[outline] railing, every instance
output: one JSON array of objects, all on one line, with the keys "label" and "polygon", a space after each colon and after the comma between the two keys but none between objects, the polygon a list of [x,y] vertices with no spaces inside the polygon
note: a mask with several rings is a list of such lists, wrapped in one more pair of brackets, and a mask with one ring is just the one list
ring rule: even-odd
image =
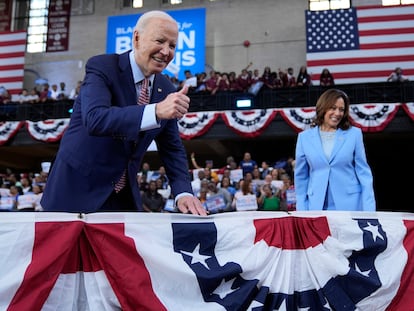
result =
[{"label": "railing", "polygon": [[[248,93],[232,92],[225,92],[214,95],[199,93],[190,94],[191,100],[189,112],[206,111],[218,111],[244,109],[258,109],[292,107],[307,107],[314,106],[318,98],[327,88],[316,86],[310,87],[284,88],[285,89],[268,90],[262,89],[256,96]],[[342,85],[334,86],[346,92],[351,100],[351,104],[370,103],[401,103],[414,102],[414,81],[400,83],[393,83],[389,82],[379,83],[355,84]],[[49,119],[67,118],[70,117],[70,110],[73,106],[73,100],[64,100],[56,102],[51,102],[32,104],[22,104],[16,103],[0,105],[0,121],[11,121],[26,120],[37,121]],[[251,99],[251,106],[244,108],[238,108],[235,102],[239,99]]]}]

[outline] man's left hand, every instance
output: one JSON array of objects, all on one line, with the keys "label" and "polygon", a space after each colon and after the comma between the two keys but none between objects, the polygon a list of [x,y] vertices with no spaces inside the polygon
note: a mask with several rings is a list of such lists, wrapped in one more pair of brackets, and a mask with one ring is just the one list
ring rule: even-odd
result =
[{"label": "man's left hand", "polygon": [[187,195],[178,199],[177,203],[177,207],[182,213],[187,214],[191,213],[191,214],[203,216],[207,216],[207,212],[206,211],[197,197],[189,195]]}]

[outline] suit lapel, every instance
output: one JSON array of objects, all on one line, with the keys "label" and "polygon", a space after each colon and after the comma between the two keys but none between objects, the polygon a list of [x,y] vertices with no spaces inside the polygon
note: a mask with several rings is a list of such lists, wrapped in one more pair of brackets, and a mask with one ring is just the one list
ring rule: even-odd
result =
[{"label": "suit lapel", "polygon": [[324,162],[328,162],[328,160],[327,160],[324,152],[323,151],[322,141],[319,132],[319,127],[317,126],[311,129],[311,136],[312,146],[314,147],[315,153],[316,154],[322,158]]},{"label": "suit lapel", "polygon": [[340,130],[342,129],[337,129],[335,140],[335,141],[331,155],[329,162],[332,162],[336,155],[342,147],[344,145],[347,132],[348,131]]},{"label": "suit lapel", "polygon": [[128,90],[127,97],[128,95],[127,102],[126,100],[127,105],[133,105],[137,100],[137,93],[135,83],[134,83],[132,71],[129,60],[129,52],[124,52],[126,53],[121,54],[119,58],[119,62],[120,74],[121,79],[120,84],[126,87]]},{"label": "suit lapel", "polygon": [[150,100],[151,104],[153,102],[160,102],[163,97],[164,92],[163,87],[161,83],[159,83],[158,74],[156,74],[154,78],[152,91]]}]

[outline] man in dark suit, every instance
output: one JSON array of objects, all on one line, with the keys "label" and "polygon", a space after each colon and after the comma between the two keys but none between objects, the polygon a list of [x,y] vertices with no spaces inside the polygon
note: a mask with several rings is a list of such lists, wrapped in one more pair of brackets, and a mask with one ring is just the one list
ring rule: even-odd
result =
[{"label": "man in dark suit", "polygon": [[[86,63],[86,74],[78,97],[75,102],[70,124],[63,137],[55,160],[51,168],[41,205],[45,211],[83,212],[87,213],[99,211],[143,211],[139,188],[136,177],[140,169],[142,159],[150,143],[155,140],[161,158],[164,164],[177,207],[183,213],[207,215],[199,200],[193,195],[186,154],[179,135],[177,120],[187,113],[190,100],[187,95],[188,87],[184,88],[178,92],[162,72],[173,59],[178,37],[178,25],[170,15],[161,11],[151,11],[142,15],[135,26],[132,39],[133,49],[120,55],[112,54],[94,56]],[[144,78],[149,80],[149,103],[136,104],[142,89],[141,82]]]}]

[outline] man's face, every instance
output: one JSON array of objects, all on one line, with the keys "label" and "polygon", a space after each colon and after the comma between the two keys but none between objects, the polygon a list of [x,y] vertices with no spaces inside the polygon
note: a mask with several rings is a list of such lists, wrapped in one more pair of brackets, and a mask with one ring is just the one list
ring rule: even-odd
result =
[{"label": "man's face", "polygon": [[139,34],[137,31],[134,31],[133,42],[136,62],[145,76],[149,76],[155,73],[161,73],[174,58],[178,35],[178,29],[177,24],[169,20],[163,19],[158,19],[154,18],[148,22],[143,32]]}]

